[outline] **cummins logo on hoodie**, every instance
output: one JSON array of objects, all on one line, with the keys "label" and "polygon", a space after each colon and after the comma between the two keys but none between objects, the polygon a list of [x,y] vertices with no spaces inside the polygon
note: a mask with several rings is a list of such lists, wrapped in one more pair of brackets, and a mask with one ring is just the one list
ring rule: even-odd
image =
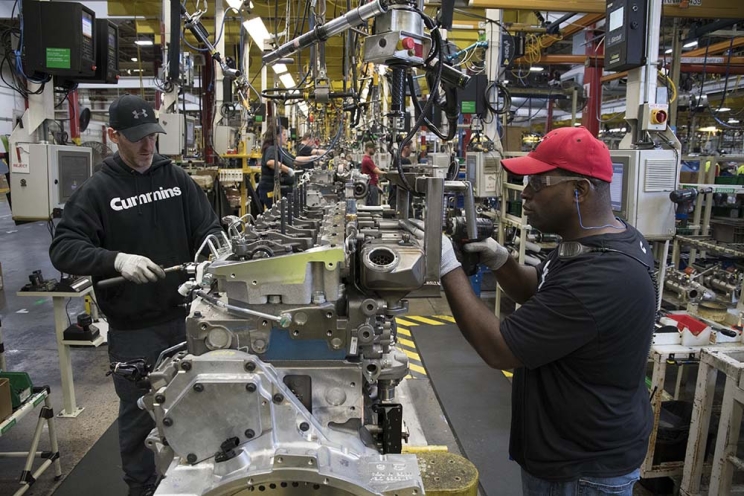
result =
[{"label": "cummins logo on hoodie", "polygon": [[153,192],[149,192],[133,196],[122,200],[120,197],[113,198],[110,202],[110,206],[114,211],[119,211],[131,208],[136,206],[180,196],[182,193],[180,187],[166,188],[160,187],[159,189]]}]

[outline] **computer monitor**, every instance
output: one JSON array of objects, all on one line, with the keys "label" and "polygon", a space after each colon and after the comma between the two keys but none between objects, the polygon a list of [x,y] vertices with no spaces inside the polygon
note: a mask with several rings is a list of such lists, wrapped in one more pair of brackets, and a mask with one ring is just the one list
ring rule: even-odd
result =
[{"label": "computer monitor", "polygon": [[186,122],[185,143],[187,148],[191,148],[195,146],[195,120],[187,118]]},{"label": "computer monitor", "polygon": [[72,195],[91,175],[91,155],[89,151],[76,151],[67,149],[65,150],[57,150],[57,159],[58,177],[57,192],[58,198],[56,203],[61,204],[66,203]]},{"label": "computer monitor", "polygon": [[613,212],[618,216],[627,220],[627,205],[626,203],[628,199],[627,188],[629,161],[629,157],[621,156],[612,156],[613,172],[613,176],[610,188],[611,204]]}]

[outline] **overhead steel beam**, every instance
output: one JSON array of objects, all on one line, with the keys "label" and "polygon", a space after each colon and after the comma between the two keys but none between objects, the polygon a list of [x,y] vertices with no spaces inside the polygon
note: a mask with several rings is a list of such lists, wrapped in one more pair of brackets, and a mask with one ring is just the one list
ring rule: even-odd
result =
[{"label": "overhead steel beam", "polygon": [[712,44],[708,47],[703,46],[693,50],[685,52],[681,55],[684,57],[699,57],[707,55],[716,55],[722,53],[730,48],[735,48],[740,46],[744,46],[744,37],[733,38],[733,44],[730,40]]},{"label": "overhead steel beam", "polygon": [[[470,0],[469,6],[475,8],[482,8],[516,10],[563,12],[592,13],[606,13],[606,0],[565,0],[559,2],[555,0]],[[690,2],[686,2],[689,6],[685,8],[675,5],[664,5],[662,12],[663,17],[676,17],[726,19],[744,18],[744,3],[737,0],[704,0],[698,7]]]},{"label": "overhead steel beam", "polygon": [[[593,56],[589,57],[585,55],[572,55],[551,54],[547,55],[542,55],[538,62],[546,64],[571,65],[581,64],[582,65],[590,58],[594,59],[595,58],[599,59],[600,64],[604,60],[604,56]],[[516,64],[527,65],[531,65],[522,58],[515,61]]]}]

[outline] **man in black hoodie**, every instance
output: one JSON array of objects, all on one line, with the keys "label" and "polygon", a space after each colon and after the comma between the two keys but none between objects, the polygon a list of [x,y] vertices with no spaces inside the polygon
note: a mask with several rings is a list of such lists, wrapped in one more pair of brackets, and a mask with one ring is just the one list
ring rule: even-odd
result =
[{"label": "man in black hoodie", "polygon": [[[190,262],[207,235],[221,233],[219,222],[204,193],[186,173],[168,159],[154,153],[157,134],[165,132],[158,122],[152,107],[140,98],[126,94],[112,103],[109,110],[108,138],[118,145],[118,153],[104,160],[101,170],[93,175],[67,202],[50,249],[51,262],[58,270],[72,274],[93,276],[94,281],[119,275],[130,281],[110,289],[96,289],[97,300],[110,325],[108,339],[110,359],[115,362],[145,357],[152,366],[162,350],[185,340],[185,317],[188,311],[176,289],[185,279],[184,275],[176,273],[165,274],[162,268]],[[129,382],[114,375],[115,390],[120,399],[119,432],[122,465],[131,496],[153,494],[156,478],[153,453],[145,447],[145,439],[155,425],[148,413],[139,409],[135,403],[145,392]]]}]

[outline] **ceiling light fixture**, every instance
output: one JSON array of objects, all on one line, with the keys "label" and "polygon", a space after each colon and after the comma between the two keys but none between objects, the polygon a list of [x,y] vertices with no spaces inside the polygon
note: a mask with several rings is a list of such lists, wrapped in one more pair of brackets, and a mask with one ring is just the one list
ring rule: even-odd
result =
[{"label": "ceiling light fixture", "polygon": [[131,60],[133,62],[138,62],[138,58],[136,57],[132,57]]},{"label": "ceiling light fixture", "polygon": [[716,110],[719,112],[727,112],[731,110],[731,108],[725,107],[720,107],[720,108]]},{"label": "ceiling light fixture", "polygon": [[234,10],[238,11],[242,8],[247,8],[251,10],[254,8],[253,2],[249,0],[248,1],[242,0],[226,0],[227,5]]},{"label": "ceiling light fixture", "polygon": [[670,48],[666,50],[665,53],[666,54],[670,54],[674,51]]},{"label": "ceiling light fixture", "polygon": [[141,40],[137,40],[134,42],[136,45],[143,46],[153,46],[154,44],[155,43],[151,40],[147,40],[143,39]]},{"label": "ceiling light fixture", "polygon": [[263,51],[265,41],[271,38],[271,37],[265,25],[260,17],[255,17],[244,22],[243,25],[246,30],[260,50]]},{"label": "ceiling light fixture", "polygon": [[698,41],[696,40],[687,43],[683,45],[683,48],[690,48],[694,47],[698,45]]},{"label": "ceiling light fixture", "polygon": [[294,88],[296,85],[294,80],[291,74],[290,73],[286,73],[279,76],[280,81],[281,81],[285,88]]},{"label": "ceiling light fixture", "polygon": [[545,70],[543,67],[537,66],[532,66],[531,68],[530,66],[530,71],[533,72],[541,72]]},{"label": "ceiling light fixture", "polygon": [[275,64],[271,67],[277,75],[279,75],[287,72],[288,70],[286,65],[284,64]]},{"label": "ceiling light fixture", "polygon": [[740,121],[736,119],[730,118],[727,122],[727,123],[732,124],[738,124]]}]

